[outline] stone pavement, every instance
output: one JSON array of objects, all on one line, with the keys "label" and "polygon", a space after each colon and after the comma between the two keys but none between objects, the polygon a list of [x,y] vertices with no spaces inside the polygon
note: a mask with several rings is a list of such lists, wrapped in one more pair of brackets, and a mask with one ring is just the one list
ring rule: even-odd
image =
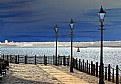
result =
[{"label": "stone pavement", "polygon": [[89,83],[85,81],[75,77],[75,76],[70,75],[53,67],[51,66],[40,66],[39,64],[39,68],[40,67],[45,71],[56,78],[62,82],[62,84],[89,84]]},{"label": "stone pavement", "polygon": [[[47,65],[47,66],[39,64],[36,65],[32,64],[10,64],[10,66],[9,70],[8,70],[6,75],[4,76],[2,82],[0,84],[98,84],[98,79],[97,77],[91,76],[85,73],[78,71],[74,69],[74,73],[70,73],[69,71],[69,67],[67,66],[55,66]],[[105,84],[113,84],[113,83],[106,81],[105,80]]]},{"label": "stone pavement", "polygon": [[47,73],[39,67],[37,65],[31,64],[10,64],[10,67],[8,71],[7,70],[7,74],[3,77],[3,79],[0,84],[62,84],[62,83],[52,76]]}]

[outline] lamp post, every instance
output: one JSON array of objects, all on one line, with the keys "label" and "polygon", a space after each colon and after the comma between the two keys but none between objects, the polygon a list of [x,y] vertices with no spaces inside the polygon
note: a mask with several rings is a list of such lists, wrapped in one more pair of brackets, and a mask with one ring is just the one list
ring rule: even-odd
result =
[{"label": "lamp post", "polygon": [[71,18],[70,27],[71,32],[70,30],[71,42],[71,51],[70,64],[70,72],[73,72],[73,35],[74,23],[72,19]]},{"label": "lamp post", "polygon": [[104,81],[104,70],[103,66],[104,68],[103,59],[103,30],[106,30],[102,27],[104,26],[103,24],[106,12],[105,12],[102,7],[102,5],[99,12],[98,12],[100,23],[100,27],[102,28],[98,29],[100,30],[100,35],[101,39],[100,37],[101,42],[101,46],[100,55],[100,61],[99,74],[99,84],[105,84]]},{"label": "lamp post", "polygon": [[55,65],[57,66],[58,65],[57,62],[57,45],[58,35],[58,31],[59,29],[56,23],[56,26],[54,28],[56,35],[56,51],[55,56],[56,54],[56,60]]}]

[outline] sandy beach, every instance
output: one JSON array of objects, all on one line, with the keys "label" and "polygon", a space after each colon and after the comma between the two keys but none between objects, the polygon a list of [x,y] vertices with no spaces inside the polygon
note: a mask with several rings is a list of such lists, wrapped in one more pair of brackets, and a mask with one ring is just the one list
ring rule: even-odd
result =
[{"label": "sandy beach", "polygon": [[[68,83],[63,83],[59,77],[63,75],[59,75],[57,78],[53,73],[55,72],[48,73],[50,72],[45,71],[47,70],[43,68],[45,66],[43,65],[39,65],[41,64],[36,65],[32,64],[10,64],[10,68],[7,72],[7,73],[4,77],[2,81],[2,84],[70,84]],[[81,72],[77,70],[74,70],[74,73],[70,73],[69,71],[69,67],[65,66],[51,66],[51,67],[69,75],[82,80],[83,81],[88,82],[88,84],[98,84],[98,78],[93,76],[91,76],[85,73]],[[113,84],[113,83],[106,81],[105,80],[105,84]],[[86,84],[84,83],[79,83],[75,82],[72,84]],[[63,78],[65,76],[64,74]]]}]

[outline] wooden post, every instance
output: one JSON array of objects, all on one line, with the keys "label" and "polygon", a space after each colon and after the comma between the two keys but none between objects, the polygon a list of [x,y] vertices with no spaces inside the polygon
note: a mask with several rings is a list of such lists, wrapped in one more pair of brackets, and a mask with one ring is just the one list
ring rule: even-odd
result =
[{"label": "wooden post", "polygon": [[88,72],[88,59],[87,61],[87,74]]},{"label": "wooden post", "polygon": [[81,59],[79,59],[79,71],[81,71]]},{"label": "wooden post", "polygon": [[93,76],[95,76],[95,64],[93,64]]},{"label": "wooden post", "polygon": [[36,54],[35,56],[35,66],[36,64]]},{"label": "wooden post", "polygon": [[47,65],[47,56],[44,55],[44,65]]},{"label": "wooden post", "polygon": [[73,57],[73,68],[75,68],[75,59]]},{"label": "wooden post", "polygon": [[84,73],[84,60],[83,58],[83,62],[82,67],[83,65],[82,70]]},{"label": "wooden post", "polygon": [[19,64],[19,54],[18,56],[18,60],[17,64]]},{"label": "wooden post", "polygon": [[78,70],[78,62],[77,57],[75,61],[76,65],[76,69]]},{"label": "wooden post", "polygon": [[112,80],[111,79],[110,72],[110,63],[108,66],[108,81]]},{"label": "wooden post", "polygon": [[91,61],[91,75],[93,75],[93,61]]},{"label": "wooden post", "polygon": [[25,57],[25,64],[27,64],[27,54]]},{"label": "wooden post", "polygon": [[12,56],[10,54],[10,63],[12,63]]},{"label": "wooden post", "polygon": [[118,69],[118,65],[116,65],[116,84],[119,84],[119,74]]},{"label": "wooden post", "polygon": [[45,64],[45,54],[44,56],[44,66]]},{"label": "wooden post", "polygon": [[69,62],[70,58],[67,58],[67,66],[69,66]]},{"label": "wooden post", "polygon": [[105,80],[107,80],[107,67],[105,67]]},{"label": "wooden post", "polygon": [[66,66],[66,57],[64,55],[63,60],[63,65]]},{"label": "wooden post", "polygon": [[7,57],[7,62],[9,59],[8,58],[8,54]]},{"label": "wooden post", "polygon": [[81,69],[79,70],[83,71],[82,66],[83,68],[82,63],[83,62],[80,63]]},{"label": "wooden post", "polygon": [[15,56],[15,64],[17,64],[17,56]]},{"label": "wooden post", "polygon": [[53,65],[55,65],[55,57],[54,59],[55,56],[53,54]]},{"label": "wooden post", "polygon": [[98,77],[98,62],[96,62],[96,77]]},{"label": "wooden post", "polygon": [[3,55],[3,61],[4,59],[4,53]]},{"label": "wooden post", "polygon": [[112,70],[112,81],[114,84],[114,67]]},{"label": "wooden post", "polygon": [[[2,75],[2,63],[0,63],[0,75]],[[1,77],[0,80],[2,80]]]},{"label": "wooden post", "polygon": [[85,64],[85,68],[84,72],[86,73],[86,69],[87,71],[86,66],[86,62]]},{"label": "wooden post", "polygon": [[90,73],[90,63],[89,65],[89,75]]}]

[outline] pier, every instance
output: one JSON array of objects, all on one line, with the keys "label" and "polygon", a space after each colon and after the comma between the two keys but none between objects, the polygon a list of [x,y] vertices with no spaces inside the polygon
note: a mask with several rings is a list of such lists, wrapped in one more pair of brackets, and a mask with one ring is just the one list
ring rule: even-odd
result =
[{"label": "pier", "polygon": [[[74,84],[88,84],[92,83],[93,84],[97,84],[99,79],[99,66],[97,61],[95,65],[91,60],[91,62],[90,64],[88,60],[86,61],[83,59],[73,59],[74,63],[73,65],[74,69],[74,73],[70,73],[69,70],[70,63],[69,62],[69,56],[58,56],[58,62],[57,60],[58,66],[55,66],[55,56],[36,56],[32,56],[10,55],[2,55],[2,59],[7,60],[10,62],[10,67],[8,73],[7,73],[9,78],[10,74],[14,76],[15,75],[19,77],[19,76],[26,75],[25,78],[29,78],[27,80],[36,78],[35,76],[40,77],[39,70],[42,71],[43,74],[46,73],[44,74],[46,75],[42,75],[44,79],[47,74],[51,77],[49,78],[54,81],[52,84],[60,84],[65,83],[63,84],[69,84],[68,82],[72,82]],[[104,67],[104,71],[105,81],[106,84],[114,84],[112,83],[120,84],[121,80],[121,78],[119,74],[119,69],[117,64],[116,69],[112,68],[109,63],[108,67]],[[3,77],[3,82],[5,82],[4,80],[8,77],[7,76]],[[35,79],[38,81],[39,79],[41,82],[40,78]],[[70,79],[67,78],[71,77],[70,78]],[[46,81],[48,79],[47,77]],[[67,83],[65,81],[67,80]],[[77,83],[75,82],[78,81]],[[7,83],[2,83],[5,84]],[[73,80],[74,78],[74,82]],[[44,82],[46,82],[45,80]],[[10,84],[12,84],[11,82]],[[41,83],[37,83],[39,84]],[[39,74],[36,74],[37,73]],[[84,82],[86,83],[83,83]]]}]

